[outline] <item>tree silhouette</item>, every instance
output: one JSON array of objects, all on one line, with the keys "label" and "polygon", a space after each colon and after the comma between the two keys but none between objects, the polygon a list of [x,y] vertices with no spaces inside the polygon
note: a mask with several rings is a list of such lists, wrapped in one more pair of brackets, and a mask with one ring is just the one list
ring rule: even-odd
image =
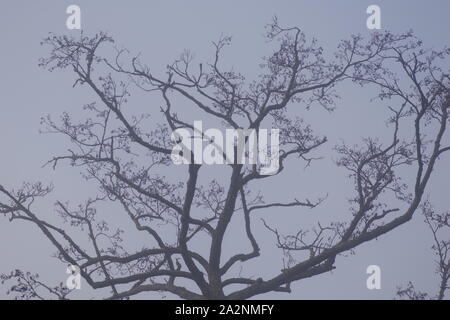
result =
[{"label": "tree silhouette", "polygon": [[440,279],[437,293],[434,297],[427,293],[416,290],[412,282],[410,280],[405,288],[399,287],[397,291],[397,297],[401,299],[405,298],[411,300],[422,300],[429,299],[444,300],[446,291],[449,289],[450,271],[450,240],[449,236],[450,220],[450,213],[436,213],[429,201],[426,201],[422,207],[422,211],[425,218],[425,221],[431,232],[434,242],[432,246],[432,249],[436,256],[436,272],[439,276]]},{"label": "tree silhouette", "polygon": [[[0,186],[0,212],[12,221],[23,220],[34,224],[57,249],[57,256],[62,262],[78,266],[83,279],[94,289],[110,288],[112,299],[126,298],[145,292],[167,292],[185,299],[245,299],[269,292],[291,292],[290,283],[334,270],[337,256],[392,231],[410,220],[423,202],[424,193],[440,156],[450,149],[445,143],[450,103],[450,74],[446,70],[450,50],[434,51],[424,49],[422,42],[410,32],[397,35],[388,32],[374,33],[368,41],[357,35],[340,43],[332,58],[328,58],[315,40],[308,40],[300,28],[282,28],[276,19],[267,28],[267,39],[278,43],[274,53],[261,62],[261,76],[250,83],[238,71],[222,69],[220,61],[224,47],[230,44],[230,38],[224,37],[214,43],[215,55],[210,63],[195,63],[192,54],[186,50],[160,77],[137,56],[130,58],[128,50],[115,48],[113,39],[107,34],[73,37],[51,35],[42,42],[51,49],[50,55],[39,63],[48,70],[67,69],[75,75],[75,85],[89,87],[98,99],[84,107],[87,118],[77,122],[66,112],[58,122],[47,116],[42,121],[47,131],[66,135],[73,145],[67,154],[53,157],[48,164],[55,169],[64,161],[81,168],[87,181],[99,185],[98,194],[75,208],[65,201],[56,202],[56,211],[71,228],[63,228],[42,219],[32,206],[36,199],[47,196],[53,189],[40,183],[26,185],[16,190]],[[171,131],[180,128],[193,129],[185,114],[195,113],[197,119],[219,123],[222,128],[258,129],[265,124],[280,129],[279,173],[286,170],[286,163],[309,164],[317,159],[311,154],[327,142],[300,118],[291,117],[288,107],[307,108],[318,105],[333,112],[338,83],[352,81],[356,86],[374,86],[379,89],[378,99],[390,101],[388,120],[392,130],[391,140],[386,143],[375,137],[365,138],[359,146],[338,145],[335,150],[339,158],[337,165],[348,171],[355,193],[349,204],[347,220],[328,224],[318,223],[316,227],[289,235],[282,234],[275,226],[263,221],[268,236],[273,237],[286,258],[283,269],[265,280],[254,271],[252,276],[243,276],[235,269],[259,257],[262,248],[253,232],[255,212],[262,210],[274,215],[286,207],[319,210],[323,197],[314,201],[294,199],[290,202],[267,202],[255,185],[272,182],[274,175],[260,175],[257,165],[230,164],[226,166],[227,183],[220,182],[226,173],[203,183],[201,164],[185,164],[186,173],[173,182],[164,173],[173,168]],[[31,274],[17,270],[1,279],[18,281],[10,290],[22,298],[44,298],[48,292],[59,298],[66,298],[70,292],[61,285],[54,288],[46,285]],[[134,234],[121,229],[115,230],[99,215],[105,203],[118,204],[137,230]],[[138,114],[129,101],[131,90],[160,95],[163,107],[148,106],[146,111]],[[245,235],[252,250],[246,251],[247,244],[225,250],[235,252],[227,259],[224,253],[225,234]],[[139,248],[127,249],[123,242],[139,232],[149,235]],[[83,230],[89,242],[71,235],[71,229]],[[413,181],[412,186],[402,182],[405,172],[414,174],[406,179]],[[244,223],[232,226],[231,221],[243,219]]]}]

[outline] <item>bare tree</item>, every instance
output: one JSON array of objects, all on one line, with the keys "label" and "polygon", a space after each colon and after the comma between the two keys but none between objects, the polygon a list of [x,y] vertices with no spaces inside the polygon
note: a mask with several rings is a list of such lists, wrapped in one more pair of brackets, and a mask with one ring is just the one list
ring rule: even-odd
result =
[{"label": "bare tree", "polygon": [[445,297],[446,290],[449,289],[450,271],[450,228],[450,213],[436,213],[435,211],[429,202],[425,202],[422,207],[422,210],[425,217],[425,221],[432,234],[434,243],[432,249],[436,257],[436,273],[439,277],[439,286],[437,294],[433,296],[427,293],[416,290],[412,282],[409,282],[405,288],[401,287],[398,288],[397,295],[400,299],[404,298],[412,300],[421,300],[430,299],[443,300]]},{"label": "bare tree", "polygon": [[[230,38],[224,37],[214,43],[215,53],[211,63],[195,63],[192,54],[186,50],[160,77],[137,56],[130,58],[127,50],[113,48],[113,39],[103,32],[93,37],[82,35],[78,38],[51,35],[42,42],[52,49],[49,57],[41,60],[41,65],[49,70],[68,69],[76,76],[75,84],[91,88],[98,101],[85,106],[87,118],[78,123],[65,113],[59,123],[47,117],[42,120],[48,131],[66,135],[73,145],[68,154],[55,157],[48,162],[55,168],[63,161],[81,167],[87,180],[99,185],[99,193],[76,208],[63,201],[56,202],[56,211],[71,227],[84,229],[90,245],[70,234],[69,230],[43,220],[33,207],[34,200],[49,194],[52,188],[38,184],[27,184],[14,191],[0,185],[0,211],[12,221],[25,220],[37,226],[56,248],[59,260],[79,267],[82,277],[93,289],[110,288],[110,298],[119,299],[147,292],[168,292],[185,299],[245,299],[269,292],[291,292],[290,283],[334,270],[336,257],[397,228],[411,219],[419,207],[437,162],[442,154],[450,149],[445,143],[450,103],[448,61],[450,50],[430,51],[410,32],[404,34],[376,33],[367,41],[358,35],[341,42],[331,59],[326,56],[316,40],[309,41],[299,28],[282,28],[275,19],[268,27],[267,38],[278,43],[276,51],[261,64],[263,72],[258,79],[249,83],[235,70],[223,70],[220,60],[224,47],[230,44]],[[295,235],[283,235],[276,227],[264,221],[268,234],[273,234],[286,259],[281,271],[264,280],[260,275],[246,276],[236,273],[236,267],[258,258],[262,249],[253,232],[256,211],[277,212],[287,207],[300,210],[319,209],[324,197],[314,201],[294,199],[290,202],[266,202],[263,195],[254,191],[256,183],[271,183],[272,176],[260,175],[257,165],[230,164],[227,184],[215,179],[206,184],[201,183],[202,164],[188,164],[185,182],[172,182],[164,174],[172,165],[170,131],[179,128],[193,128],[183,117],[187,107],[204,119],[217,119],[224,128],[259,129],[265,122],[280,129],[280,146],[279,173],[285,170],[287,160],[292,159],[303,165],[314,161],[313,152],[318,152],[327,139],[315,134],[311,127],[288,113],[289,108],[320,106],[333,111],[337,85],[346,80],[362,86],[373,85],[380,89],[379,99],[388,100],[392,138],[388,143],[372,137],[364,139],[360,146],[339,145],[335,149],[340,158],[337,165],[346,169],[355,186],[355,194],[349,204],[348,219],[327,225],[321,223],[309,230],[300,229]],[[149,240],[133,251],[124,247],[125,230],[114,231],[100,214],[103,203],[118,204],[137,230],[148,235]],[[20,283],[11,290],[26,298],[44,297],[37,289],[46,289],[60,298],[66,298],[68,293],[45,285],[19,270],[4,276],[4,280],[18,279]],[[160,94],[163,107],[150,106],[143,114],[136,114],[129,104],[130,91],[135,89],[150,94]],[[227,260],[224,255],[224,236],[231,233],[245,235],[252,250],[237,247]],[[399,172],[413,172],[411,185],[402,182]],[[230,221],[243,218],[244,223],[230,231]],[[162,119],[148,131],[149,123],[159,115]],[[198,239],[207,250],[198,246]]]}]

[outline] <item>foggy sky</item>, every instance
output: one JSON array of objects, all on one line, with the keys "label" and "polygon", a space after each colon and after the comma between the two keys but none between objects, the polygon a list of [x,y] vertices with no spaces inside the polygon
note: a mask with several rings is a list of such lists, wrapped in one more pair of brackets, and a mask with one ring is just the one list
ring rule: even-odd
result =
[{"label": "foggy sky", "polygon": [[[332,53],[339,41],[359,32],[367,38],[372,32],[366,28],[366,6],[377,3],[382,9],[382,28],[396,33],[413,29],[418,37],[424,40],[425,47],[438,48],[449,45],[450,1],[363,1],[357,0],[335,1],[181,1],[59,1],[43,0],[37,1],[5,0],[0,3],[0,71],[1,112],[0,117],[0,184],[8,188],[18,187],[25,181],[41,181],[55,185],[55,191],[36,205],[36,211],[45,219],[54,219],[53,204],[57,199],[75,204],[84,200],[95,191],[95,185],[88,185],[80,176],[78,168],[62,165],[55,171],[42,165],[54,155],[65,153],[70,146],[67,140],[55,135],[40,134],[40,117],[51,114],[55,119],[65,111],[79,117],[83,115],[82,106],[96,98],[84,88],[72,88],[74,78],[69,70],[49,72],[38,67],[38,59],[49,54],[48,48],[40,46],[41,40],[50,32],[57,34],[78,34],[66,28],[66,7],[71,4],[80,5],[82,14],[82,29],[88,36],[104,30],[113,36],[117,44],[141,55],[141,59],[160,73],[187,48],[195,52],[198,60],[210,59],[213,52],[212,43],[222,34],[233,36],[232,46],[226,49],[222,58],[224,65],[233,67],[251,79],[258,75],[261,58],[270,55],[273,49],[263,38],[264,27],[275,14],[283,25],[300,27],[308,37],[315,37],[328,53]],[[359,246],[353,255],[337,257],[337,269],[332,272],[292,284],[292,294],[274,293],[257,296],[261,298],[310,299],[314,298],[361,299],[392,299],[398,286],[413,281],[418,289],[435,294],[438,287],[438,279],[434,272],[431,235],[418,212],[412,221],[377,240]],[[349,218],[347,201],[352,195],[352,185],[345,171],[336,167],[332,147],[342,141],[356,143],[366,136],[390,137],[385,125],[387,103],[369,102],[376,92],[349,84],[337,87],[341,97],[333,114],[317,107],[307,112],[299,105],[297,110],[319,135],[327,135],[329,142],[319,153],[325,158],[307,170],[299,166],[295,176],[279,175],[267,190],[276,199],[290,200],[294,197],[314,198],[328,193],[327,203],[311,212],[265,212],[263,217],[284,216],[286,220],[277,226],[287,232],[295,229],[290,217],[302,215],[297,221],[315,214],[325,221]],[[18,268],[41,274],[41,279],[53,284],[66,281],[65,266],[50,256],[55,250],[35,226],[21,222],[10,223],[0,216],[0,274]],[[450,175],[448,154],[439,164],[427,190],[434,205],[441,210],[449,210]],[[267,262],[251,264],[255,274],[279,271],[282,253],[274,248],[263,253],[261,260]],[[373,264],[380,265],[382,272],[382,290],[366,289],[366,267]],[[274,243],[273,235],[262,231],[257,234],[263,244]],[[97,295],[85,286],[73,297],[86,298]],[[0,287],[0,298],[6,298],[6,287]],[[229,237],[224,244],[231,248],[235,243]],[[132,103],[150,105],[152,101],[141,100]],[[155,293],[143,297],[159,298]]]}]

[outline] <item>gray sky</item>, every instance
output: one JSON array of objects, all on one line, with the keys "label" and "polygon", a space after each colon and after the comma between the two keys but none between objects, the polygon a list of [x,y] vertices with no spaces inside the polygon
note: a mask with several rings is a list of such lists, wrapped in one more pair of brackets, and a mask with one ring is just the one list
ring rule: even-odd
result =
[{"label": "gray sky", "polygon": [[[232,46],[225,51],[222,59],[226,65],[233,66],[252,80],[258,74],[260,58],[271,54],[271,48],[262,37],[264,26],[276,14],[283,25],[300,27],[308,37],[315,37],[328,52],[333,52],[339,40],[344,39],[355,33],[367,36],[371,31],[366,28],[366,7],[372,3],[381,6],[383,28],[395,32],[402,32],[412,28],[428,47],[437,48],[449,45],[448,41],[450,2],[445,0],[423,1],[365,1],[357,0],[335,1],[119,1],[43,1],[4,0],[1,4],[0,15],[1,56],[0,65],[1,114],[0,119],[0,148],[1,152],[0,183],[9,187],[18,186],[24,181],[53,182],[56,188],[50,197],[40,202],[36,208],[43,217],[53,220],[52,205],[56,199],[70,199],[72,204],[83,201],[96,186],[88,186],[80,177],[78,170],[65,165],[55,171],[41,166],[54,155],[64,153],[69,145],[61,137],[39,134],[41,116],[52,114],[55,118],[65,110],[77,115],[82,115],[82,105],[92,101],[93,96],[83,89],[72,89],[73,77],[71,73],[57,71],[50,73],[38,67],[38,59],[48,53],[48,48],[40,47],[40,41],[50,32],[58,34],[72,34],[65,26],[66,8],[70,3],[80,5],[82,13],[82,28],[89,36],[101,30],[110,33],[118,43],[136,53],[141,52],[141,59],[160,72],[186,48],[192,49],[200,60],[212,57],[211,41],[217,40],[222,33],[233,36]],[[377,240],[358,247],[355,255],[338,258],[334,272],[296,283],[291,294],[265,294],[259,298],[286,298],[290,299],[333,298],[389,299],[394,296],[396,287],[412,279],[418,288],[435,294],[438,280],[434,273],[431,236],[422,221],[422,217],[418,214],[413,221]],[[285,198],[300,196],[313,198],[328,193],[327,203],[307,215],[318,215],[326,221],[345,217],[348,199],[352,194],[352,187],[343,170],[337,169],[333,162],[337,155],[326,152],[341,139],[350,142],[357,142],[364,136],[374,135],[386,138],[386,110],[382,102],[369,103],[374,92],[345,85],[338,89],[343,99],[338,101],[336,111],[331,114],[318,108],[306,113],[305,118],[318,134],[328,135],[330,147],[321,153],[326,158],[305,172],[300,166],[295,177],[283,176],[277,177],[274,183],[281,183],[285,189],[267,189],[273,197],[281,194]],[[35,227],[21,223],[10,224],[3,217],[0,221],[0,273],[19,268],[39,273],[52,284],[66,280],[65,267],[50,255],[54,250]],[[448,157],[440,162],[428,191],[435,206],[442,210],[448,209],[450,204],[448,195],[450,176]],[[281,260],[280,252],[274,249],[266,251],[261,258],[267,263],[253,263],[254,273],[265,274],[280,267],[274,263]],[[366,287],[366,267],[373,263],[382,268],[382,289],[369,291]],[[293,220],[288,220],[280,229],[292,232]],[[87,289],[77,293],[77,297],[89,297],[94,294]],[[273,242],[272,235],[261,233],[263,243]],[[0,298],[7,298],[4,288],[0,288]],[[134,102],[148,104],[149,100]],[[232,239],[225,243],[232,247]]]}]

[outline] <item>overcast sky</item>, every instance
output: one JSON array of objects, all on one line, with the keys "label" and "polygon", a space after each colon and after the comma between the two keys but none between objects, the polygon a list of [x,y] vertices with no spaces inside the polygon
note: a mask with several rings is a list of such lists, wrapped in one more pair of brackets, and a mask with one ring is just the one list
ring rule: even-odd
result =
[{"label": "overcast sky", "polygon": [[[3,0],[0,5],[1,72],[0,83],[1,100],[0,109],[0,185],[17,188],[24,181],[42,181],[55,184],[55,190],[49,198],[40,202],[36,208],[42,217],[52,219],[52,205],[56,199],[69,200],[73,203],[85,200],[96,186],[89,186],[80,178],[79,170],[64,165],[55,171],[41,166],[55,154],[64,153],[69,146],[66,140],[56,136],[39,134],[40,117],[50,114],[56,117],[66,110],[80,117],[83,104],[91,102],[93,98],[85,89],[72,88],[73,76],[69,71],[50,73],[38,67],[38,58],[48,55],[48,48],[40,46],[40,41],[50,32],[57,34],[77,34],[66,28],[66,7],[71,4],[79,4],[82,14],[82,29],[88,36],[100,31],[106,31],[113,36],[118,44],[136,53],[141,53],[141,59],[157,70],[161,70],[187,48],[195,52],[199,60],[211,57],[212,51],[211,41],[217,40],[221,34],[233,36],[232,46],[224,53],[224,63],[235,68],[251,79],[258,75],[260,58],[271,54],[271,48],[263,37],[264,27],[275,14],[283,25],[300,27],[308,37],[315,37],[327,52],[333,52],[339,41],[357,33],[367,36],[372,32],[366,28],[366,8],[373,3],[381,7],[382,28],[396,33],[412,29],[427,47],[438,48],[449,45],[450,18],[450,2],[445,0],[423,1],[367,1],[357,0],[335,1],[236,1],[105,1]],[[436,293],[438,280],[434,272],[433,256],[430,248],[432,240],[421,216],[417,215],[411,222],[377,240],[358,247],[354,255],[337,258],[336,271],[296,283],[291,294],[267,294],[258,297],[291,299],[334,298],[389,299],[394,297],[396,285],[404,285],[411,279],[420,290]],[[317,133],[329,137],[328,145],[322,153],[324,159],[309,170],[298,169],[295,177],[278,176],[275,181],[283,186],[267,190],[273,195],[313,197],[329,193],[327,203],[312,213],[330,222],[344,216],[353,190],[344,172],[335,166],[336,154],[331,153],[332,146],[343,140],[356,144],[364,136],[387,137],[385,123],[387,114],[384,103],[369,101],[373,92],[343,85],[339,90],[342,97],[337,103],[337,111],[330,113],[318,108],[307,113],[305,117]],[[0,217],[0,273],[19,268],[39,273],[52,284],[66,280],[65,267],[50,255],[55,251],[35,227],[21,223],[11,223]],[[428,190],[435,205],[441,210],[448,210],[450,203],[448,193],[450,182],[449,160],[448,155],[438,167]],[[281,260],[280,252],[274,249],[264,253],[262,259],[270,263],[253,263],[254,273],[264,273],[281,267],[275,263]],[[380,265],[382,272],[382,290],[368,290],[366,286],[366,267],[373,264]],[[77,297],[84,298],[95,295],[87,289],[77,292]],[[278,226],[286,231],[292,231],[292,221],[288,220]],[[274,241],[272,235],[261,233],[262,242]],[[7,298],[4,287],[0,287],[0,298]],[[283,213],[267,211],[266,216]],[[226,243],[230,248],[234,244],[230,239]],[[134,101],[145,105],[149,101]]]}]

